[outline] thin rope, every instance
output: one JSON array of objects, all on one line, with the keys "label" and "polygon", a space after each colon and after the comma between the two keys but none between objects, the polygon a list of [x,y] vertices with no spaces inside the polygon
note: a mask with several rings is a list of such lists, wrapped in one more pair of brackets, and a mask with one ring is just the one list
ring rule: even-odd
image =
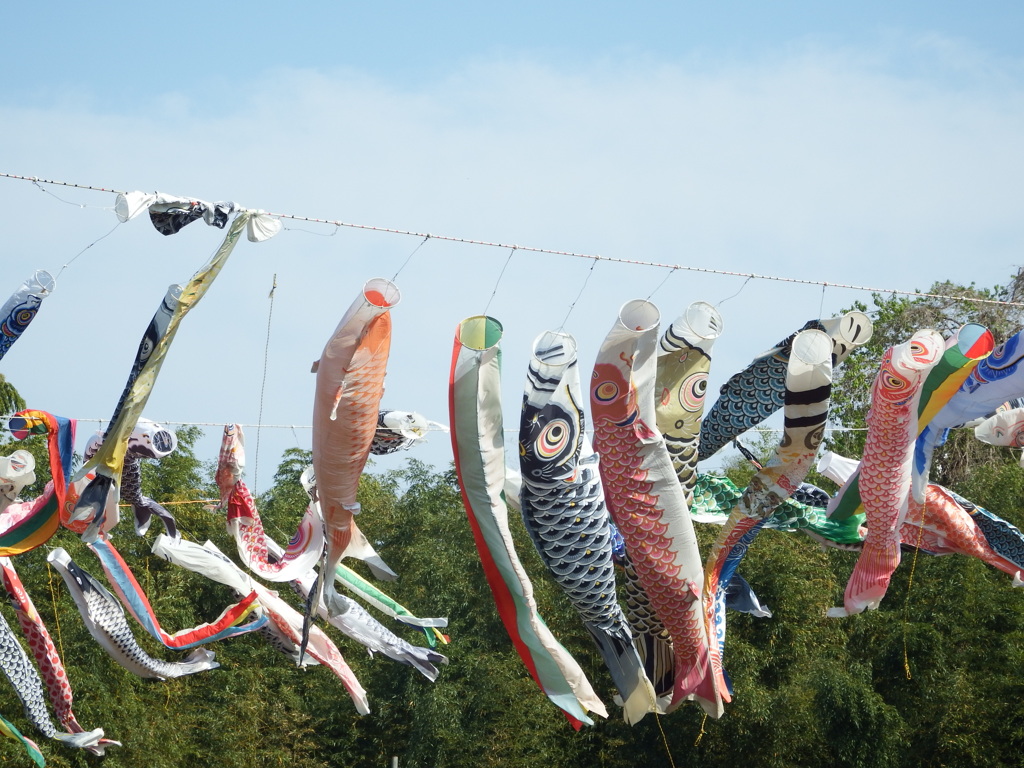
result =
[{"label": "thin rope", "polygon": [[921,517],[918,526],[917,540],[912,558],[904,604],[903,619],[903,640],[904,670],[907,681],[912,679],[907,644],[907,636],[909,621],[909,614],[910,596],[923,536],[926,504],[921,503]]},{"label": "thin rope", "polygon": [[822,283],[821,299],[820,300],[818,317],[820,318],[822,316],[826,290],[828,283]]},{"label": "thin rope", "polygon": [[675,764],[667,737],[662,725],[660,714],[656,711],[654,712],[655,718],[662,740],[671,768],[675,768]]},{"label": "thin rope", "polygon": [[563,330],[574,308],[579,300],[582,296],[597,263],[596,261],[591,264],[590,269],[581,287],[579,292],[571,304],[563,321],[558,330]]},{"label": "thin rope", "polygon": [[694,747],[698,746],[706,733],[705,724],[709,716],[705,713],[703,717],[701,722],[700,731],[694,743]]},{"label": "thin rope", "polygon": [[65,657],[59,619],[60,613],[57,608],[57,602],[55,590],[53,584],[53,567],[47,562],[48,581],[50,590],[58,642],[58,646],[60,649],[60,654],[62,661]]},{"label": "thin rope", "polygon": [[733,294],[719,301],[715,306],[717,308],[719,307],[727,301],[739,295],[754,276],[748,276],[739,289]]},{"label": "thin rope", "polygon": [[97,208],[101,210],[114,211],[114,206],[93,206],[80,203],[65,199],[39,185],[38,181],[33,181],[34,186],[42,192],[56,199],[61,202],[81,209],[92,208]]},{"label": "thin rope", "polygon": [[413,250],[408,256],[396,272],[390,281],[395,282],[398,276],[418,250],[429,240],[431,236],[428,233],[424,238]]},{"label": "thin rope", "polygon": [[[892,288],[884,288],[753,273],[631,259],[521,245],[516,245],[433,233],[429,233],[431,239],[474,245],[506,249],[510,248],[528,252],[590,259],[599,261],[682,270],[694,272],[773,281],[804,285],[826,285],[836,288],[874,293],[926,298],[940,298],[949,300],[1005,306],[1024,307],[1024,302],[1017,302],[966,296],[937,294],[917,291],[908,291]],[[428,234],[416,231],[281,213],[266,213],[266,215],[278,218],[393,234],[426,238]],[[0,178],[6,178],[58,185],[111,193],[126,194],[117,190],[0,172]]]},{"label": "thin rope", "polygon": [[674,273],[677,270],[674,266],[668,273],[665,277],[658,285],[649,295],[647,298],[648,302],[657,291],[661,289],[668,280]]},{"label": "thin rope", "polygon": [[[272,286],[268,296],[269,300],[269,306],[263,366],[263,371],[260,395],[260,402],[258,416],[258,422],[262,423],[262,417],[264,405],[265,390],[268,366],[271,325],[275,291],[277,286],[276,272],[273,277]],[[258,475],[261,428],[257,427],[256,442],[254,462],[254,475],[253,486],[258,485]]]},{"label": "thin rope", "polygon": [[118,221],[112,229],[85,247],[60,268],[54,280],[58,279],[66,268],[70,266],[76,259],[99,242],[103,240],[114,232],[124,222]]},{"label": "thin rope", "polygon": [[337,235],[341,228],[336,226],[335,229],[328,234],[311,230],[295,227],[282,227],[283,230],[293,232],[302,232],[304,233],[322,237],[333,237]]},{"label": "thin rope", "polygon": [[510,261],[516,250],[516,246],[512,246],[512,248],[507,259],[500,272],[491,295],[484,310],[483,315],[486,316],[490,306],[497,292],[499,285]]}]

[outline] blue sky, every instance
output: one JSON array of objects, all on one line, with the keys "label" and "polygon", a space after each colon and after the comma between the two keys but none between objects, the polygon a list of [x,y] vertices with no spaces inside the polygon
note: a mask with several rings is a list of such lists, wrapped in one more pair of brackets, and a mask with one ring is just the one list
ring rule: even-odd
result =
[{"label": "blue sky", "polygon": [[[905,290],[926,289],[937,279],[996,285],[1020,267],[1024,233],[1019,210],[1024,164],[1024,61],[1019,40],[1023,12],[1017,4],[899,3],[521,3],[496,9],[480,3],[284,4],[255,2],[220,6],[21,4],[6,9],[0,61],[10,76],[0,96],[0,171],[122,190],[159,191],[303,216],[657,262]],[[545,329],[558,326],[583,288],[565,329],[577,335],[585,371],[623,302],[652,294],[666,324],[697,299],[721,304],[726,330],[716,345],[710,392],[753,357],[814,316],[834,314],[866,293],[655,269],[538,255],[431,240],[403,266],[419,239],[287,220],[283,234],[264,244],[242,243],[204,302],[186,318],[165,363],[145,415],[169,423],[263,423],[298,427],[262,429],[258,477],[254,471],[255,429],[248,429],[250,482],[264,490],[284,447],[308,447],[313,381],[308,368],[365,279],[402,272],[385,404],[447,423],[447,378],[454,327],[463,317],[489,309],[504,325],[506,427],[514,427],[530,342]],[[217,247],[223,234],[198,222],[172,237],[161,237],[143,217],[116,228],[110,195],[0,178],[0,240],[10,291],[38,267],[56,273],[72,259],[32,327],[0,364],[32,406],[82,420],[107,418],[118,399],[139,339],[168,284],[185,281]],[[376,464],[387,469],[412,455],[445,467],[451,448],[441,434],[416,451]],[[220,429],[208,426],[201,457],[215,459]],[[268,348],[268,290],[278,280]],[[99,424],[82,422],[82,439]]]}]

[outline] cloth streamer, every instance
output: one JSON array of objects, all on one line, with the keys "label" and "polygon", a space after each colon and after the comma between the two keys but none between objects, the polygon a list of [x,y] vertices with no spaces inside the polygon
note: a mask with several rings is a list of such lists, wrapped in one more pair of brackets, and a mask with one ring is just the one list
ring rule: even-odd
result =
[{"label": "cloth streamer", "polygon": [[832,341],[827,334],[819,330],[804,330],[794,338],[787,366],[785,385],[783,437],[771,460],[754,475],[718,536],[705,565],[704,603],[710,633],[713,637],[712,654],[724,655],[726,629],[726,593],[741,561],[756,535],[783,501],[790,497],[810,470],[823,436],[830,402],[832,377]]},{"label": "cloth streamer", "polygon": [[711,666],[708,635],[701,600],[703,572],[696,536],[682,490],[677,479],[665,443],[656,428],[655,399],[656,349],[660,312],[646,299],[626,302],[600,348],[593,372],[590,392],[595,447],[601,457],[600,471],[609,511],[625,542],[627,552],[655,614],[672,638],[675,675],[670,707],[678,706],[685,700],[695,699],[710,717],[720,717],[729,694],[718,682],[720,676]]},{"label": "cloth streamer", "polygon": [[656,708],[656,695],[632,641],[632,633],[618,601],[611,543],[610,523],[598,469],[599,460],[586,433],[575,339],[570,335],[549,330],[536,339],[526,379],[519,433],[519,461],[522,481],[519,502],[524,524],[542,560],[583,621],[594,640],[620,694],[625,720],[632,725]]},{"label": "cloth streamer", "polygon": [[44,298],[55,289],[55,280],[46,270],[36,270],[9,298],[0,309],[0,360],[4,357],[11,347],[21,336],[35,317]]},{"label": "cloth streamer", "polygon": [[500,344],[502,325],[492,317],[476,316],[463,320],[457,327],[453,350],[449,392],[450,420],[453,451],[463,501],[485,573],[501,618],[518,653],[536,683],[577,729],[584,723],[592,726],[588,711],[607,717],[607,711],[577,662],[555,638],[537,611],[532,585],[517,554],[508,524],[508,510],[504,498],[505,468],[500,389]]},{"label": "cloth streamer", "polygon": [[85,542],[95,540],[100,534],[109,532],[118,522],[119,484],[128,448],[128,439],[134,431],[155,383],[157,376],[182,319],[204,296],[225,264],[246,224],[249,214],[243,210],[235,217],[221,245],[209,262],[198,271],[185,286],[171,285],[142,339],[125,388],[110,420],[103,443],[92,459],[86,461],[75,476],[76,481],[94,470],[96,474],[83,491],[71,516],[72,521],[86,520],[90,525],[83,535]]}]

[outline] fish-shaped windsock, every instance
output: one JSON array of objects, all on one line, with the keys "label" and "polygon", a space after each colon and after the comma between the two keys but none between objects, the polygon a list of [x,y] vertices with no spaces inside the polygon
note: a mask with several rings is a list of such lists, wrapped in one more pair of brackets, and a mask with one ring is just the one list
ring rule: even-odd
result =
[{"label": "fish-shaped windsock", "polygon": [[[996,413],[976,426],[974,430],[975,437],[982,442],[996,446],[1003,446],[1024,447],[1024,408],[1010,408]],[[1020,459],[1020,464],[1024,468],[1024,452]]]},{"label": "fish-shaped windsock", "polygon": [[49,553],[47,560],[59,572],[68,588],[91,635],[121,667],[140,677],[162,680],[200,672],[218,667],[213,652],[198,647],[182,662],[167,662],[150,657],[137,643],[129,627],[122,607],[115,597],[87,573],[76,565],[64,549],[58,547]]},{"label": "fish-shaped windsock", "polygon": [[[330,615],[322,598],[317,607],[318,614],[349,637],[365,646],[371,653],[378,652],[400,663],[413,667],[431,681],[435,681],[439,672],[436,665],[449,663],[447,657],[428,648],[412,645],[386,628],[358,603],[345,595],[337,594],[334,599],[347,608],[343,611]],[[315,581],[315,574],[311,573],[306,577],[294,580],[293,584],[300,596],[308,601]]]},{"label": "fish-shaped windsock", "polygon": [[121,478],[121,500],[131,505],[134,515],[134,524],[137,535],[144,536],[147,532],[154,516],[161,521],[167,534],[175,538],[180,535],[177,530],[176,522],[172,514],[160,504],[142,493],[141,482],[141,459],[157,460],[165,458],[177,449],[177,438],[174,432],[148,419],[140,418],[128,441],[128,448]]},{"label": "fish-shaped windsock", "polygon": [[26,450],[17,450],[8,456],[0,456],[0,512],[6,509],[11,503],[15,502],[24,487],[35,482],[35,458]]},{"label": "fish-shaped windsock", "polygon": [[660,340],[657,354],[656,405],[657,426],[664,439],[676,473],[689,505],[692,497],[698,459],[698,446],[713,345],[722,332],[723,322],[718,310],[705,302],[695,302],[667,328]]},{"label": "fish-shaped windsock", "polygon": [[[340,561],[352,537],[352,517],[360,511],[356,496],[359,478],[365,466],[376,429],[390,347],[391,333],[390,309],[400,301],[400,292],[394,284],[384,278],[374,278],[366,283],[359,295],[342,318],[313,368],[316,378],[312,431],[312,454],[317,486],[317,496],[326,531],[326,549],[323,573],[331,574]],[[325,585],[328,607],[334,591],[332,579]]]},{"label": "fish-shaped windsock", "polygon": [[713,669],[702,602],[703,569],[694,528],[665,443],[656,428],[655,405],[656,348],[660,311],[647,300],[633,300],[624,305],[598,352],[591,383],[590,397],[594,428],[594,445],[600,456],[600,471],[609,512],[625,541],[627,552],[657,618],[671,635],[675,664],[675,675],[672,706],[693,697],[711,717],[720,717],[729,693],[716,683],[720,676]]},{"label": "fish-shaped windsock", "polygon": [[419,413],[393,410],[380,410],[378,417],[377,428],[371,446],[371,454],[376,455],[387,455],[402,450],[407,450],[419,443],[425,441],[429,431],[449,432],[446,426],[435,422],[429,421]]},{"label": "fish-shaped windsock", "polygon": [[[91,733],[79,724],[72,709],[73,693],[66,671],[50,635],[9,558],[0,558],[0,567],[4,588],[15,610],[19,626],[34,657],[58,721],[67,732],[73,734]],[[120,742],[101,737],[97,742],[84,747],[94,754],[103,755],[108,746],[121,746]]]},{"label": "fish-shaped windsock", "polygon": [[656,696],[633,643],[630,629],[618,601],[608,518],[598,467],[599,461],[586,432],[575,339],[569,334],[547,331],[535,340],[524,392],[519,435],[519,462],[521,475],[520,506],[525,525],[540,556],[590,632],[619,691],[626,721],[632,725],[656,708]]},{"label": "fish-shaped windsock", "polygon": [[[213,642],[260,629],[268,620],[259,614],[256,592],[250,592],[239,602],[224,609],[215,621],[173,633],[166,632],[161,626],[146,596],[127,564],[112,543],[106,539],[100,539],[88,545],[99,560],[109,582],[124,606],[145,631],[168,648],[182,650],[194,647],[207,642]],[[243,623],[255,612],[255,618],[247,623]]]},{"label": "fish-shaped windsock", "polygon": [[103,738],[105,732],[101,729],[71,733],[58,731],[53,724],[46,706],[46,702],[42,684],[35,668],[31,663],[5,619],[0,614],[0,669],[12,684],[18,697],[22,703],[25,715],[39,731],[49,738],[54,739],[73,747],[87,749],[97,747]]},{"label": "fish-shaped windsock", "polygon": [[[765,523],[764,528],[783,531],[800,531],[824,545],[839,548],[860,547],[863,540],[863,514],[853,516],[842,521],[835,521],[827,517],[825,506],[812,506],[792,497],[781,503]],[[728,478],[711,474],[698,473],[691,510],[691,518],[696,522],[724,525],[744,493]]]},{"label": "fish-shaped windsock", "polygon": [[245,226],[250,214],[244,210],[239,212],[231,224],[223,242],[209,262],[196,272],[185,286],[173,285],[169,288],[142,338],[125,387],[112,416],[102,444],[93,458],[85,462],[75,476],[75,480],[81,479],[94,470],[96,475],[82,491],[71,517],[72,522],[87,521],[89,526],[83,534],[83,540],[91,541],[112,529],[118,522],[119,485],[128,447],[128,440],[135,428],[151,393],[157,376],[182,319],[203,297],[225,264]]},{"label": "fish-shaped windsock", "polygon": [[1003,446],[1024,447],[1024,408],[1014,408],[1000,411],[983,421],[974,428],[975,437],[982,442],[995,446]]},{"label": "fish-shaped windsock", "polygon": [[154,541],[152,552],[174,564],[228,586],[241,595],[254,590],[262,607],[270,618],[278,636],[283,642],[282,649],[291,648],[293,656],[299,660],[307,653],[320,664],[328,668],[342,681],[360,715],[370,712],[365,692],[333,641],[315,625],[310,628],[305,654],[293,653],[302,641],[303,616],[275,593],[249,577],[209,541],[202,546],[185,540],[174,541],[165,535],[159,535]]},{"label": "fish-shaped windsock", "polygon": [[823,320],[812,320],[775,346],[753,360],[747,368],[731,377],[721,388],[719,397],[702,421],[699,448],[699,460],[703,461],[716,453],[733,439],[759,423],[784,406],[786,368],[793,341],[800,331],[814,329],[822,330],[830,335],[833,341],[833,367],[838,366],[854,349],[870,340],[873,330],[871,319],[861,312],[851,312],[842,316]]},{"label": "fish-shaped windsock", "polygon": [[859,478],[859,492],[864,508],[868,530],[862,551],[847,584],[843,607],[829,609],[830,616],[847,616],[877,607],[884,596],[893,572],[900,562],[900,528],[906,515],[910,491],[914,441],[918,433],[918,407],[922,384],[930,371],[941,358],[945,346],[942,337],[935,330],[925,329],[914,334],[909,341],[889,348],[884,355],[871,392],[871,404],[866,421],[868,429]]},{"label": "fish-shaped windsock", "polygon": [[323,525],[316,506],[310,502],[296,532],[283,552],[276,553],[272,562],[269,556],[266,535],[252,496],[241,477],[245,459],[244,448],[244,435],[240,424],[225,425],[218,466],[215,477],[220,489],[222,508],[226,509],[226,529],[235,541],[239,557],[251,571],[271,581],[288,581],[303,576],[315,567],[323,552],[324,542]]},{"label": "fish-shaped windsock", "polygon": [[43,299],[55,289],[55,280],[46,270],[37,270],[12,294],[0,309],[0,360],[4,357],[10,348],[21,336],[37,314]]},{"label": "fish-shaped windsock", "polygon": [[607,712],[578,663],[555,638],[536,610],[532,584],[517,554],[508,523],[508,509],[504,499],[505,471],[504,442],[500,389],[500,341],[503,328],[495,318],[475,315],[462,321],[456,329],[451,368],[449,394],[451,434],[455,464],[463,500],[481,562],[502,621],[518,653],[536,683],[577,729],[583,723],[592,724],[588,711],[607,718]]},{"label": "fish-shaped windsock", "polygon": [[[931,424],[982,359],[992,351],[994,340],[988,329],[976,324],[970,323],[963,326],[945,342],[945,348],[939,360],[928,372],[917,400],[916,426],[917,432],[913,449],[911,492],[916,501],[923,503],[932,455],[936,444],[936,425]],[[829,503],[829,516],[840,521],[851,514],[864,512],[860,494],[859,467]],[[940,432],[944,435],[947,429],[941,428]]]},{"label": "fish-shaped windsock", "polygon": [[[1024,570],[1024,534],[1013,524],[942,486],[931,484],[927,488],[926,502],[923,516],[919,508],[907,514],[901,528],[901,541],[904,546],[919,548],[937,554],[955,552],[978,558],[998,569],[1016,576],[1017,571]],[[817,467],[826,477],[840,484],[847,482],[859,466],[859,462],[825,451]],[[984,542],[977,538],[977,533],[984,537]]]},{"label": "fish-shaped windsock", "polygon": [[805,330],[797,334],[792,343],[785,382],[783,437],[771,460],[754,475],[716,540],[705,566],[704,602],[710,631],[714,638],[712,654],[724,653],[726,592],[739,564],[757,533],[784,500],[793,494],[810,469],[824,434],[831,393],[832,371],[832,339],[821,330]]}]

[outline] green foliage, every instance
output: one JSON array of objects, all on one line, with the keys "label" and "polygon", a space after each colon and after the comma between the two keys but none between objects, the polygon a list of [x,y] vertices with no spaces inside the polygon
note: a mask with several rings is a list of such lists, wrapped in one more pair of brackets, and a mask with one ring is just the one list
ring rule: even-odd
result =
[{"label": "green foliage", "polygon": [[[61,650],[76,694],[75,711],[85,728],[101,727],[124,744],[102,759],[65,747],[32,731],[10,686],[0,686],[0,711],[40,745],[50,765],[167,768],[208,764],[233,768],[357,766],[390,766],[394,756],[402,768],[600,766],[604,768],[681,765],[724,766],[1004,766],[1021,764],[1024,735],[1021,671],[1024,667],[1024,593],[1010,589],[1010,578],[975,559],[907,554],[879,610],[842,620],[826,618],[827,608],[839,604],[857,553],[823,549],[801,535],[763,531],[743,562],[742,573],[775,615],[768,620],[730,612],[725,661],[735,696],[720,721],[707,720],[694,704],[630,727],[621,721],[610,680],[583,626],[547,573],[513,512],[510,525],[544,620],[582,666],[612,715],[576,733],[530,678],[497,615],[452,471],[437,472],[412,459],[401,471],[365,474],[360,483],[360,526],[400,579],[381,587],[418,616],[448,616],[450,644],[437,646],[449,659],[435,683],[325,626],[368,693],[372,712],[360,718],[339,680],[323,667],[298,668],[255,633],[215,644],[220,669],[166,682],[140,680],[117,666],[90,636],[60,579],[45,563],[46,549],[62,545],[83,568],[100,577],[98,562],[74,535],[62,530],[48,546],[14,558],[18,569]],[[882,350],[927,323],[948,332],[967,320],[988,322],[1001,341],[1019,325],[1020,315],[936,299],[875,298],[875,340],[837,372],[834,415],[843,426],[863,426],[869,388]],[[164,461],[143,463],[143,491],[173,511],[187,539],[212,542],[233,557],[209,464],[194,455],[199,430],[180,429],[178,450]],[[214,620],[236,597],[227,589],[148,554],[156,529],[140,540],[125,520],[115,540],[168,632]],[[960,431],[937,457],[936,475],[965,496],[1024,528],[1024,476],[1009,450],[975,445]],[[311,455],[293,448],[283,458],[271,488],[257,500],[268,533],[282,543],[293,533],[309,500],[298,480]],[[939,285],[931,292],[1009,297],[1014,290]],[[414,644],[426,645],[425,633],[376,613],[383,624]],[[857,458],[862,432],[833,435],[832,448]],[[0,764],[30,765],[16,743],[0,739]],[[139,644],[157,658],[183,657],[136,631]],[[740,459],[724,469],[742,488],[754,469]],[[696,531],[706,554],[719,529],[703,525]],[[763,460],[775,449],[768,436],[749,448]],[[297,609],[301,601],[283,584],[273,586]],[[36,462],[46,471],[44,444]]]}]

